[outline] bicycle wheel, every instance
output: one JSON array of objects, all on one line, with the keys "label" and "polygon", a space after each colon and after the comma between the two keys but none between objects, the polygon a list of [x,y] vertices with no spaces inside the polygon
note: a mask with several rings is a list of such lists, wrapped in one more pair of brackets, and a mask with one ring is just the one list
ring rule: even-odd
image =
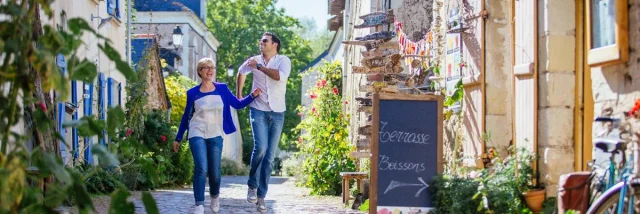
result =
[{"label": "bicycle wheel", "polygon": [[[620,182],[612,187],[608,190],[602,194],[602,196],[592,203],[587,212],[587,214],[613,214],[617,213],[618,207],[618,202],[620,198],[621,191],[625,183]],[[634,200],[634,205],[633,207],[634,213],[640,213],[640,183],[636,181],[631,181],[632,188],[628,188],[625,198],[625,202],[624,213],[628,213],[629,209],[629,201],[633,196]],[[630,192],[633,191],[633,193]]]}]

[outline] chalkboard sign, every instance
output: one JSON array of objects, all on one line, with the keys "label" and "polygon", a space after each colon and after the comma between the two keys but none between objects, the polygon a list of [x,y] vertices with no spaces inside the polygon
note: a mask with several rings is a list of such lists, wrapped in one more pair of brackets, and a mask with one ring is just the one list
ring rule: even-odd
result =
[{"label": "chalkboard sign", "polygon": [[429,188],[429,183],[432,178],[443,171],[442,134],[443,129],[442,124],[442,96],[430,95],[388,94],[381,94],[375,93],[373,100],[373,120],[371,169],[370,208],[370,213],[409,213],[426,213],[433,205],[432,198]]}]

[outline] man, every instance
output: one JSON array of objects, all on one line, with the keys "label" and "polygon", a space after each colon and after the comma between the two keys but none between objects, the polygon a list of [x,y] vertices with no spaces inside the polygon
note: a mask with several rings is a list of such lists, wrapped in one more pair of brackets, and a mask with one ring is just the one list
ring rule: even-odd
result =
[{"label": "man", "polygon": [[263,212],[267,211],[264,201],[267,191],[275,153],[280,139],[284,121],[285,101],[285,96],[287,84],[287,80],[291,70],[291,62],[289,58],[279,54],[281,47],[281,42],[277,36],[272,33],[266,32],[259,41],[259,46],[261,54],[250,58],[240,66],[237,79],[237,96],[242,98],[242,90],[247,74],[253,72],[253,78],[252,91],[259,88],[263,93],[254,100],[250,105],[250,117],[254,141],[254,146],[251,158],[249,175],[247,200],[251,203],[256,203],[258,211]]}]

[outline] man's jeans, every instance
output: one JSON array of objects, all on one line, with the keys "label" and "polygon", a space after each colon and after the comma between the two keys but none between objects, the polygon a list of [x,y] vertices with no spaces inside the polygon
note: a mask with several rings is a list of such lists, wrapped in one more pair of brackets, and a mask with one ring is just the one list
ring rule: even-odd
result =
[{"label": "man's jeans", "polygon": [[265,198],[268,189],[268,185],[273,166],[272,166],[276,149],[277,149],[280,139],[284,121],[284,112],[267,112],[251,108],[250,111],[250,116],[254,141],[254,147],[251,158],[248,185],[251,189],[257,189],[257,198]]},{"label": "man's jeans", "polygon": [[208,175],[209,176],[210,196],[213,197],[219,196],[221,179],[221,158],[223,146],[223,138],[219,136],[217,137],[205,139],[201,137],[193,137],[189,139],[189,145],[193,156],[194,164],[193,189],[196,205],[204,205],[204,199],[205,183]]}]

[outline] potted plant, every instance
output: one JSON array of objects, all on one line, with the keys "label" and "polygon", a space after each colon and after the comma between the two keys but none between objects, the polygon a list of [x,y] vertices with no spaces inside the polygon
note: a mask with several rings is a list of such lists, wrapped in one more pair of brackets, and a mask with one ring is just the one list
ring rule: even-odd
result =
[{"label": "potted plant", "polygon": [[537,183],[534,182],[534,178],[537,178],[537,173],[533,170],[533,165],[537,159],[535,154],[525,148],[518,148],[516,156],[517,177],[517,181],[516,181],[521,188],[520,190],[529,209],[534,213],[538,213],[542,210],[544,201],[546,197],[545,193],[546,193],[545,189]]}]

